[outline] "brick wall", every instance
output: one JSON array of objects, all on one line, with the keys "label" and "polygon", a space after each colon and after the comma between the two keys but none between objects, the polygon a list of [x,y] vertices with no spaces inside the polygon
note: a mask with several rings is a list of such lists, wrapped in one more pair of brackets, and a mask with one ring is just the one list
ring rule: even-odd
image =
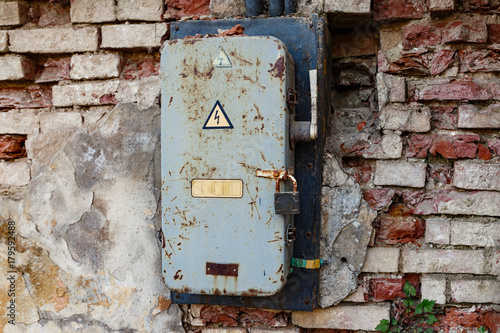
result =
[{"label": "brick wall", "polygon": [[[364,199],[378,214],[356,291],[337,305],[307,313],[250,309],[221,306],[171,305],[159,271],[141,276],[159,262],[159,252],[153,231],[159,227],[157,200],[154,145],[147,150],[142,139],[156,130],[147,116],[155,117],[159,101],[159,47],[169,36],[169,22],[175,20],[232,17],[244,14],[244,2],[161,0],[64,0],[0,1],[0,222],[14,221],[18,224],[19,295],[17,326],[8,325],[5,315],[0,318],[0,328],[6,332],[129,331],[150,332],[233,333],[339,333],[374,330],[380,320],[395,314],[403,296],[402,287],[407,281],[416,287],[419,298],[436,300],[438,319],[434,329],[453,332],[476,332],[481,325],[491,332],[500,332],[500,77],[500,22],[497,16],[500,4],[497,0],[347,0],[297,1],[297,15],[327,12],[334,40],[333,100],[325,155],[336,158],[351,180],[361,187]],[[131,103],[137,112],[127,125],[120,114],[120,103]],[[138,243],[148,259],[122,255]],[[136,143],[118,137],[116,127],[136,134]],[[115,167],[108,157],[119,151],[126,164]],[[142,218],[141,226],[121,215],[121,209]],[[0,305],[3,310],[8,300],[0,287]],[[138,235],[145,225],[148,233]],[[133,164],[144,159],[145,165]],[[2,230],[2,247],[6,241]]]}]

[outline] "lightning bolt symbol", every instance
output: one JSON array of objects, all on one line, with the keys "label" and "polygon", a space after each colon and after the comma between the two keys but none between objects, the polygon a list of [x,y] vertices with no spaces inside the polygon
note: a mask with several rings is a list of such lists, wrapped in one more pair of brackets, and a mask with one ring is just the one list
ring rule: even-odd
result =
[{"label": "lightning bolt symbol", "polygon": [[218,110],[216,110],[216,113],[214,119],[218,120],[217,121],[217,126],[219,123],[219,119]]}]

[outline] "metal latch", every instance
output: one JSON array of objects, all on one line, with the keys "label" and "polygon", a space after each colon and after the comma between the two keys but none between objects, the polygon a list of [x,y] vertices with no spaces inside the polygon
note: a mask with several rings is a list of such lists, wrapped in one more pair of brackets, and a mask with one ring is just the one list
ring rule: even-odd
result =
[{"label": "metal latch", "polygon": [[[290,174],[288,170],[280,171],[276,170],[270,171],[256,170],[256,176],[261,177],[276,179],[275,207],[275,214],[300,214],[300,198],[299,193],[297,190],[297,182],[295,178]],[[291,180],[293,184],[293,192],[280,192],[280,182],[290,180]]]},{"label": "metal latch", "polygon": [[293,267],[298,267],[308,269],[318,269],[325,264],[324,259],[312,259],[312,260],[296,258],[292,258],[290,264]]},{"label": "metal latch", "polygon": [[[318,108],[317,104],[318,94],[318,85],[317,70],[310,70],[309,73],[310,82],[311,100],[311,121],[297,121],[292,118],[290,123],[291,142],[308,142],[317,139],[318,131],[318,125],[317,120]],[[289,95],[286,100],[290,99]]]}]

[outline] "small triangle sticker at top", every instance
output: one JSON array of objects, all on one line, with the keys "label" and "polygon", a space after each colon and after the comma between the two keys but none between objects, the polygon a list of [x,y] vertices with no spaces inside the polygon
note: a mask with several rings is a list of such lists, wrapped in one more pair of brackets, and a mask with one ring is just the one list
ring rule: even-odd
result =
[{"label": "small triangle sticker at top", "polygon": [[230,129],[234,128],[227,115],[221,105],[219,101],[217,100],[214,106],[203,127],[203,129]]},{"label": "small triangle sticker at top", "polygon": [[213,62],[214,67],[219,68],[231,68],[232,66],[232,64],[229,58],[223,48],[220,45],[219,50],[219,52],[217,56]]}]

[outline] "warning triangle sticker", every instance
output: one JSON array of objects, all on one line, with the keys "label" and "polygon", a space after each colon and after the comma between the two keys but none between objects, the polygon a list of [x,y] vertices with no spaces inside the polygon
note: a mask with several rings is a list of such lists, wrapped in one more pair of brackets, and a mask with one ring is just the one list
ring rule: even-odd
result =
[{"label": "warning triangle sticker", "polygon": [[219,52],[217,56],[213,62],[214,67],[219,68],[231,68],[232,66],[232,64],[229,58],[223,48],[220,45],[219,50]]},{"label": "warning triangle sticker", "polygon": [[233,127],[227,115],[223,109],[219,101],[217,100],[214,106],[203,127],[203,129],[232,129]]}]

